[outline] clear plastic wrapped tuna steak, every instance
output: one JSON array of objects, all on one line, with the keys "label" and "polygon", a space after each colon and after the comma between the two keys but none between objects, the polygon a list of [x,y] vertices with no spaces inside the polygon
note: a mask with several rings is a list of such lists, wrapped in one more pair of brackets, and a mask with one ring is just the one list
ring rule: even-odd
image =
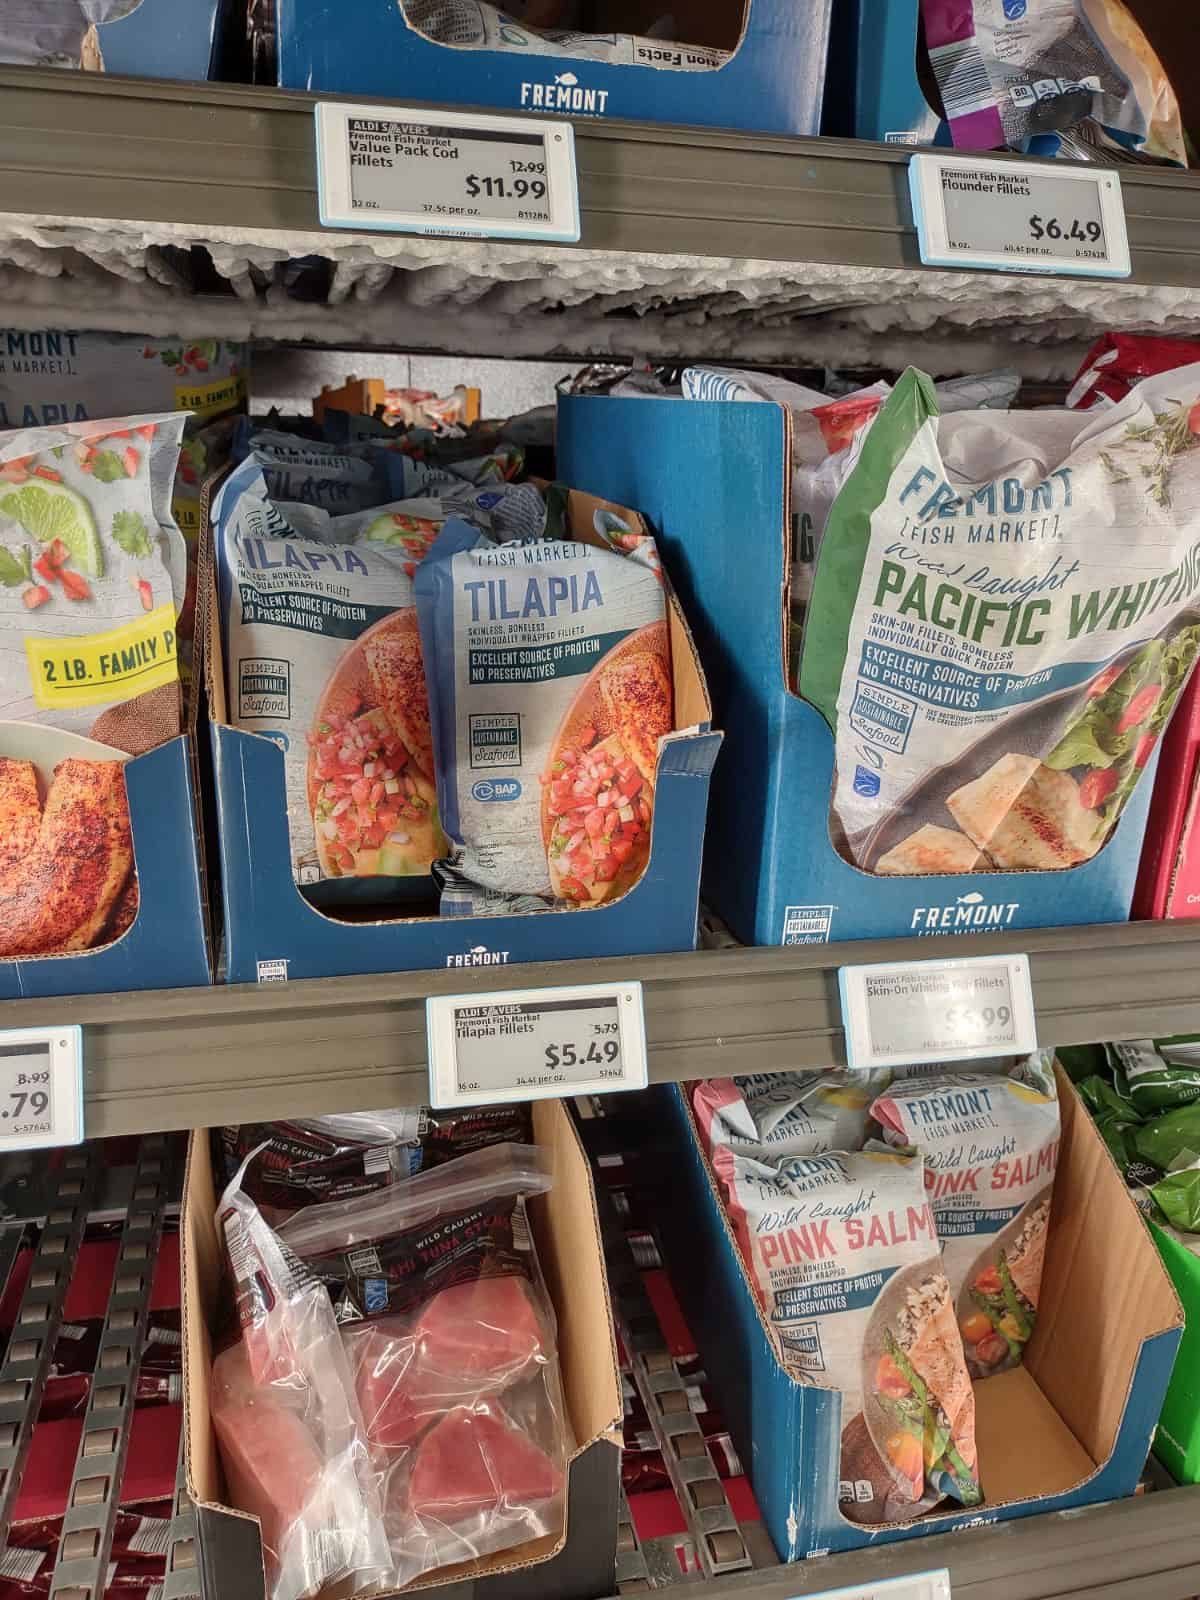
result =
[{"label": "clear plastic wrapped tuna steak", "polygon": [[373,1462],[381,1481],[394,1584],[402,1584],[446,1565],[510,1549],[528,1540],[562,1532],[568,1438],[557,1357],[554,1313],[541,1279],[525,1211],[525,1199],[551,1186],[543,1155],[533,1146],[506,1144],[475,1151],[373,1196],[312,1207],[286,1223],[280,1232],[334,1293]]},{"label": "clear plastic wrapped tuna steak", "polygon": [[240,1186],[240,1172],[220,1200],[215,1219],[235,1288],[240,1337],[215,1356],[211,1381],[211,1413],[233,1505],[260,1518],[269,1600],[299,1600],[335,1583],[346,1583],[351,1594],[376,1586],[390,1567],[378,1485],[350,1370],[327,1289],[278,1238]]}]

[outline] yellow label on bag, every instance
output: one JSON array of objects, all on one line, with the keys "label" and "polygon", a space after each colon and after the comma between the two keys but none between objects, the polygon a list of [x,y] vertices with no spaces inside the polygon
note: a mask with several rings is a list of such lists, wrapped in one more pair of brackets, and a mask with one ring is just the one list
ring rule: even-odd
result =
[{"label": "yellow label on bag", "polygon": [[206,420],[238,408],[243,404],[245,397],[244,380],[239,376],[175,385],[175,409],[193,412],[198,418]]},{"label": "yellow label on bag", "polygon": [[25,643],[34,700],[45,708],[120,703],[179,679],[176,652],[176,615],[174,605],[165,604],[139,618],[107,632],[69,638],[27,637]]},{"label": "yellow label on bag", "polygon": [[177,495],[172,502],[172,513],[177,524],[188,543],[194,543],[198,540],[200,531],[200,503],[198,498],[183,498]]}]

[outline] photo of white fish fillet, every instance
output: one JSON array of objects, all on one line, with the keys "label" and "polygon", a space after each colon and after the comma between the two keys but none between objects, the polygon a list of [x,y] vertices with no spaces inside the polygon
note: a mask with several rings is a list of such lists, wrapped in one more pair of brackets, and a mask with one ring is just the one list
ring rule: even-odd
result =
[{"label": "photo of white fish fillet", "polygon": [[925,824],[880,857],[874,869],[878,875],[917,875],[993,871],[991,860],[962,832],[933,824]]},{"label": "photo of white fish fillet", "polygon": [[1052,770],[1035,757],[1009,752],[975,780],[954,791],[946,800],[947,807],[966,835],[1002,869],[1059,869],[1073,866],[1094,857],[1104,838],[1097,814],[1081,805],[1078,782],[1068,773]]}]

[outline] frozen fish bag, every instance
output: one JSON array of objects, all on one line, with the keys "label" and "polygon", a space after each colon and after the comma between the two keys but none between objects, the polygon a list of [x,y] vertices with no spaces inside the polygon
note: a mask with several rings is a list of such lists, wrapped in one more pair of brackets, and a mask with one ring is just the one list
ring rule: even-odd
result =
[{"label": "frozen fish bag", "polygon": [[248,458],[225,483],[214,511],[230,720],[236,726],[274,739],[283,751],[294,878],[319,903],[403,897],[404,891],[429,892],[429,866],[445,849],[437,814],[427,696],[411,572],[433,529],[410,528],[402,544],[384,544],[369,536],[389,507],[332,517],[319,508],[302,507],[305,533],[293,531],[284,508],[271,501],[255,458]]},{"label": "frozen fish bag", "polygon": [[930,381],[908,371],[856,447],[855,462],[831,512],[816,571],[800,666],[799,692],[823,714],[835,734],[836,768],[830,820],[834,845],[853,866],[882,875],[1068,869],[1091,860],[1105,845],[1152,757],[1200,647],[1200,365],[1148,378],[1121,403],[1102,411],[963,412],[940,417]]},{"label": "frozen fish bag", "polygon": [[885,1083],[887,1075],[834,1070],[829,1071],[768,1073],[709,1079],[693,1086],[693,1105],[701,1134],[708,1148],[726,1143],[735,1153],[773,1159],[796,1155],[818,1155],[830,1150],[857,1150],[864,1144],[872,1096]]},{"label": "frozen fish bag", "polygon": [[462,877],[490,891],[558,898],[573,906],[595,906],[616,898],[635,883],[648,860],[658,744],[673,728],[673,696],[665,593],[653,541],[636,519],[596,508],[590,542],[562,538],[496,544],[452,518],[418,570],[416,584],[423,646],[430,673],[430,698],[440,811]]},{"label": "frozen fish bag", "polygon": [[974,1377],[988,1376],[1019,1364],[1035,1326],[1060,1134],[1060,1116],[1050,1052],[1039,1052],[1009,1072],[950,1072],[897,1082],[870,1109],[888,1143],[917,1150],[924,1156],[926,1188],[936,1223],[969,1369]]},{"label": "frozen fish bag", "polygon": [[727,1145],[714,1148],[711,1164],[726,1189],[730,1219],[757,1296],[785,1364],[802,1380],[842,1394],[841,1513],[849,1520],[872,1524],[913,1520],[946,1495],[967,1507],[981,1502],[976,1453],[974,1399],[919,1156],[881,1150],[768,1160],[739,1155]]}]

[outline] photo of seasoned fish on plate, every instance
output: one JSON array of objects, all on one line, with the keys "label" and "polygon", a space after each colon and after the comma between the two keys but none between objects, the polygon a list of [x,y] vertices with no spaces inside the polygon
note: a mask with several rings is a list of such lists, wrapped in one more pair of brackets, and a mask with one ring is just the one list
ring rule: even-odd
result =
[{"label": "photo of seasoned fish on plate", "polygon": [[0,723],[0,958],[47,956],[97,948],[120,938],[136,917],[138,892],[124,773],[124,753],[71,733],[30,724]]}]

